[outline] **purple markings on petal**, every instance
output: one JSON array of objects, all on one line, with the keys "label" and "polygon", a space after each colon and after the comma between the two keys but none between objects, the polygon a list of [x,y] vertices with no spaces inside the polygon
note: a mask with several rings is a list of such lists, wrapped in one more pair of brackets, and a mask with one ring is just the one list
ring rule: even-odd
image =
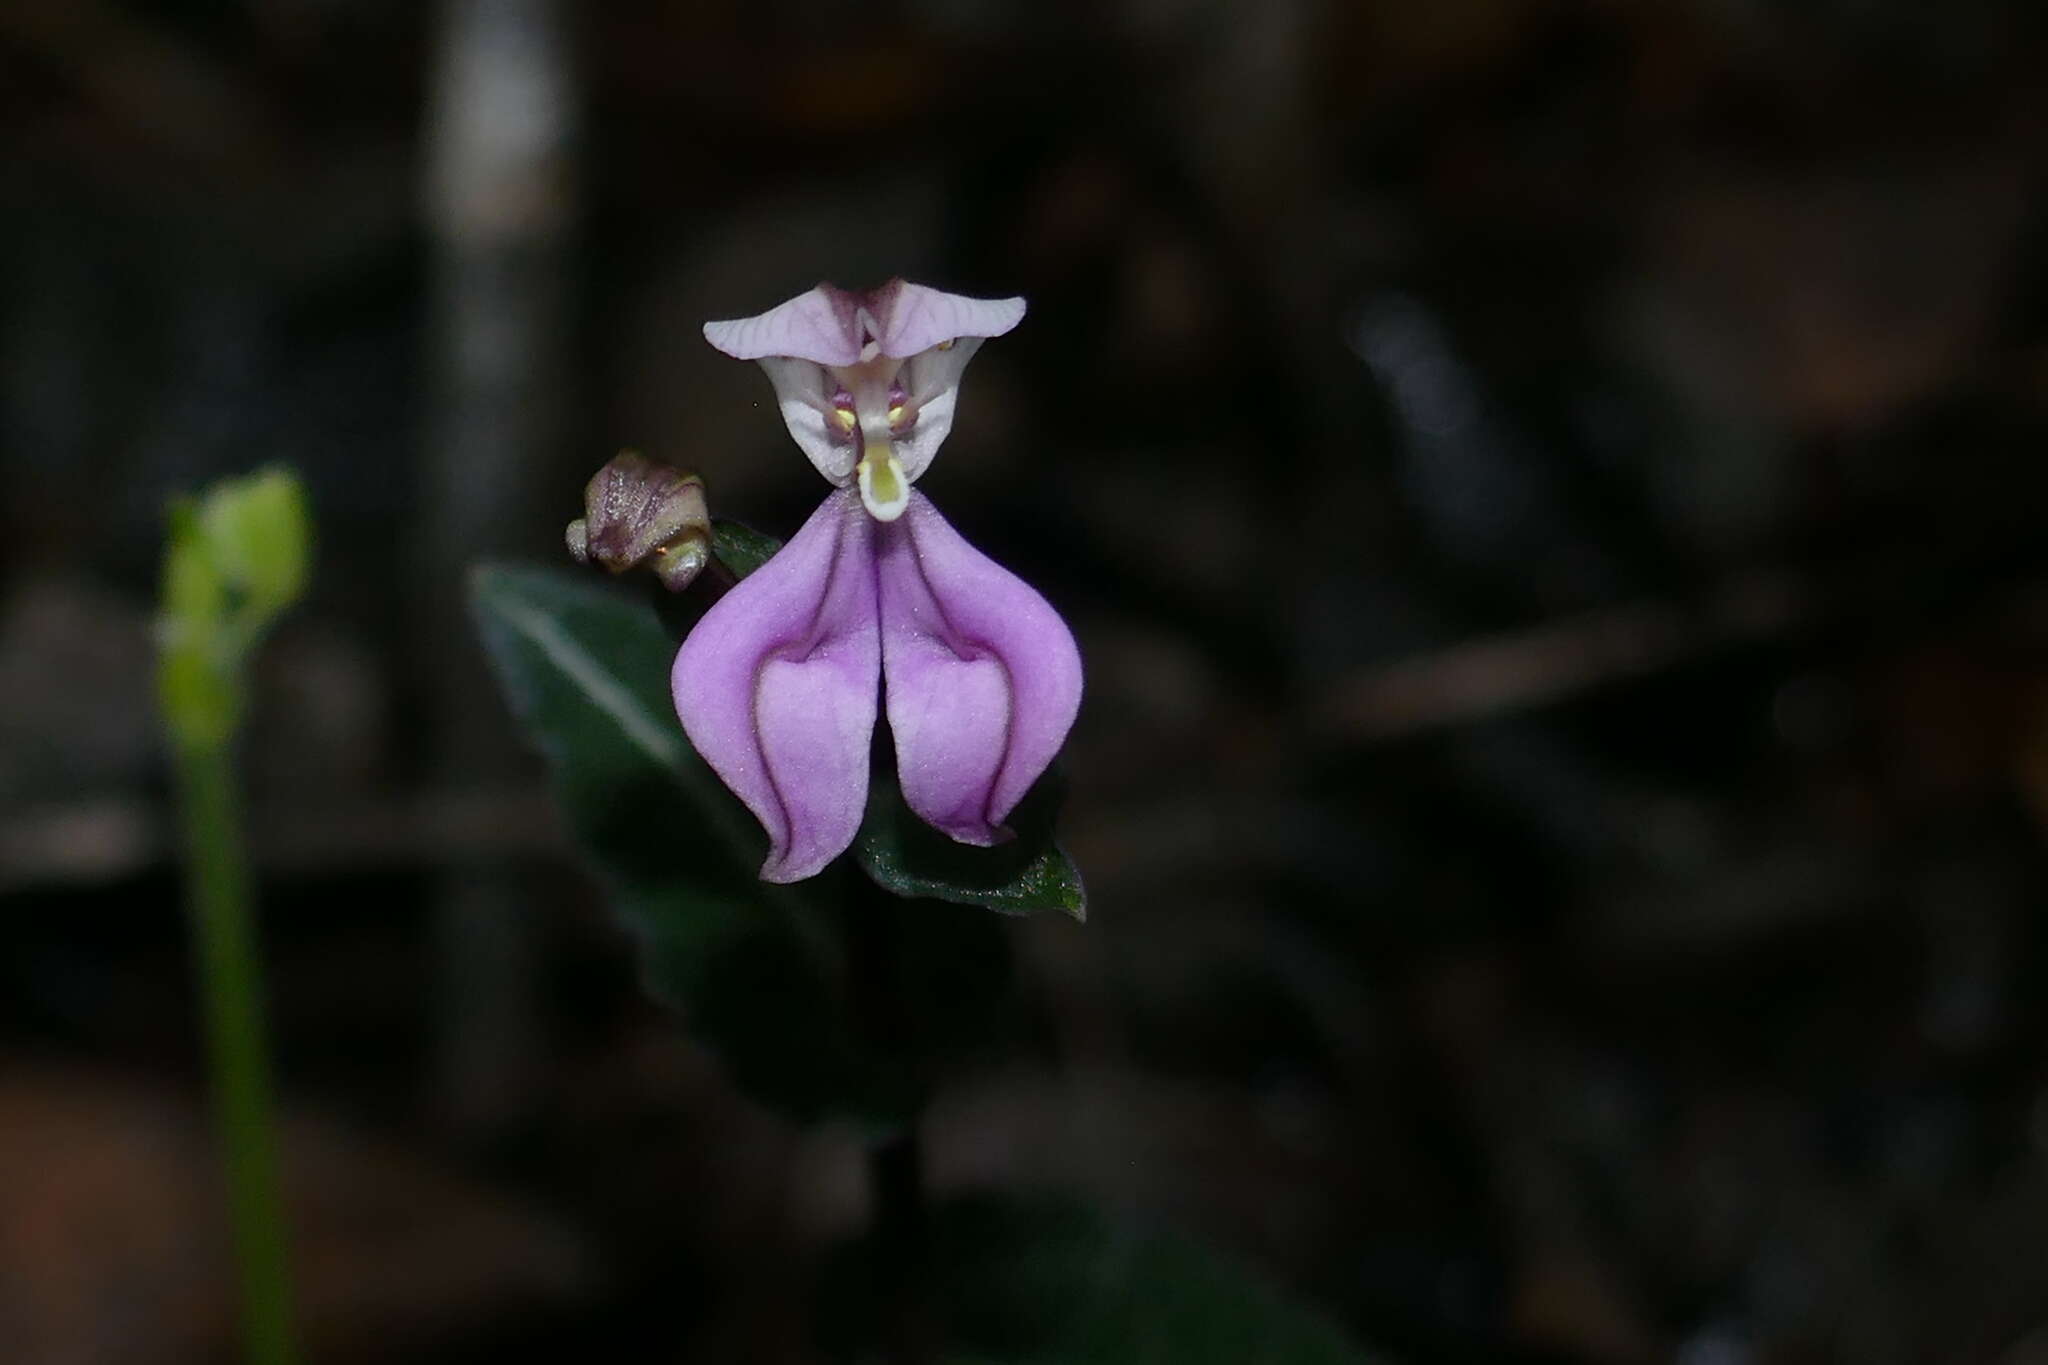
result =
[{"label": "purple markings on petal", "polygon": [[757,360],[769,357],[789,357],[832,366],[850,365],[858,359],[862,343],[856,318],[860,297],[822,284],[755,317],[704,323],[704,337],[717,349],[739,360]]},{"label": "purple markings on petal", "polygon": [[755,317],[704,323],[703,334],[716,349],[743,361],[784,356],[830,366],[855,364],[866,341],[874,339],[881,354],[902,359],[959,337],[991,337],[1007,333],[1023,318],[1026,306],[1022,297],[990,300],[954,295],[896,279],[863,294],[824,283]]},{"label": "purple markings on petal", "polygon": [[1027,307],[1022,297],[988,300],[960,296],[897,280],[870,294],[868,306],[880,326],[876,339],[882,354],[893,357],[909,357],[944,342],[963,337],[993,338],[1011,330],[1022,320]]},{"label": "purple markings on petal", "polygon": [[774,883],[813,876],[852,842],[864,812],[877,693],[879,659],[873,525],[853,492],[832,493],[783,549],[713,606],[686,639],[675,660],[671,682],[678,715],[694,748],[761,821],[772,845],[760,876]]},{"label": "purple markings on petal", "polygon": [[961,842],[986,846],[1005,836],[999,827],[1060,748],[1078,710],[1082,687],[1081,663],[1071,633],[1050,604],[1024,582],[970,546],[923,495],[914,491],[903,518],[879,528],[879,596],[887,711],[898,755],[899,778],[906,801],[921,818]]}]

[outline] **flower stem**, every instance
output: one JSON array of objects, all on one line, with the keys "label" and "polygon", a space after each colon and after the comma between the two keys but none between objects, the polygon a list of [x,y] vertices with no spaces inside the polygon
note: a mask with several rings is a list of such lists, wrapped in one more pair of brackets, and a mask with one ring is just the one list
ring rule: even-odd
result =
[{"label": "flower stem", "polygon": [[[929,1257],[925,1181],[919,1130],[921,1111],[906,1115],[900,1127],[875,1139],[868,1148],[867,1172],[883,1346],[894,1365],[926,1365],[936,1355],[931,1304],[928,1300]],[[841,873],[851,891],[842,904],[853,1024],[874,1052],[909,1071],[920,1094],[927,1084],[918,1057],[916,1024],[907,1005],[904,983],[901,905],[862,875],[850,870]]]},{"label": "flower stem", "polygon": [[926,1279],[929,1271],[922,1152],[914,1118],[899,1131],[869,1147],[868,1178],[874,1205],[874,1235],[883,1275],[887,1344],[897,1365],[925,1365],[932,1357],[930,1307],[926,1300]]},{"label": "flower stem", "polygon": [[176,769],[188,868],[188,893],[217,1127],[225,1168],[235,1248],[240,1270],[245,1348],[250,1365],[291,1365],[295,1358],[290,1291],[266,1040],[250,904],[248,867],[229,745],[177,744]]}]

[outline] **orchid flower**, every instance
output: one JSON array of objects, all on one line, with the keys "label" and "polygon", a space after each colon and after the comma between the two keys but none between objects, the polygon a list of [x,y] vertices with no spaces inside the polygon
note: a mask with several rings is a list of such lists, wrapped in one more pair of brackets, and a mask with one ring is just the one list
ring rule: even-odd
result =
[{"label": "orchid flower", "polygon": [[864,294],[821,285],[754,318],[705,323],[706,340],[731,357],[758,361],[769,376],[788,432],[834,489],[784,548],[712,607],[682,644],[671,675],[677,713],[695,749],[763,824],[772,845],[760,876],[783,883],[812,876],[852,843],[865,811],[878,693],[884,694],[903,796],[918,817],[963,844],[990,845],[1010,836],[1002,824],[1059,750],[1078,710],[1083,680],[1078,652],[1065,622],[1037,592],[968,544],[914,485],[951,429],[962,371],[984,339],[1011,331],[1025,313],[1023,299],[972,300],[897,280]]}]

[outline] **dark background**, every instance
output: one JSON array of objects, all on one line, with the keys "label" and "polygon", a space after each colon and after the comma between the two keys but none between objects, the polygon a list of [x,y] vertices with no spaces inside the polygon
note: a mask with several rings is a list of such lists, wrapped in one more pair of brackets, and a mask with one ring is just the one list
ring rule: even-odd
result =
[{"label": "dark background", "polygon": [[817,1253],[864,1216],[856,1136],[791,1128],[733,1093],[715,1060],[637,990],[629,947],[569,848],[462,618],[460,568],[482,552],[555,560],[587,474],[627,444],[706,475],[714,510],[787,535],[824,489],[774,420],[765,378],[702,344],[700,321],[757,312],[823,278],[858,287],[889,276],[1031,301],[1026,322],[975,360],[954,434],[923,485],[963,533],[1043,590],[1075,626],[1089,669],[1063,827],[1091,888],[1092,920],[1010,924],[1046,1036],[941,1096],[924,1130],[933,1185],[1074,1189],[1233,1249],[1395,1362],[2048,1361],[2048,1023],[2042,822],[2048,818],[2048,18],[2029,0],[1602,0],[653,3],[9,0],[0,18],[0,1334],[19,1363],[225,1359],[231,1309],[151,687],[149,621],[165,496],[268,461],[302,470],[320,518],[317,584],[263,661],[250,772],[309,1345],[318,1360],[810,1360],[799,1323]]}]

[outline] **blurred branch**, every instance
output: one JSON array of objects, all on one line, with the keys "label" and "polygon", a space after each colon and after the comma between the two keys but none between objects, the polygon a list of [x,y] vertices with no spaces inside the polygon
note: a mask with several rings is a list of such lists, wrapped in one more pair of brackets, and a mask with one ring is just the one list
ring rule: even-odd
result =
[{"label": "blurred branch", "polygon": [[1696,610],[1668,603],[1629,604],[1531,628],[1462,642],[1445,649],[1354,674],[1333,686],[1313,711],[1313,728],[1323,736],[1374,741],[1448,727],[1561,700],[1618,681],[1645,676],[1729,645],[1784,635],[1801,625],[1811,614],[1810,592],[1787,577],[1758,576],[1728,586]]},{"label": "blurred branch", "polygon": [[[291,807],[269,802],[254,813],[252,843],[256,864],[265,871],[299,873],[398,865],[438,866],[452,861],[511,861],[565,850],[548,793],[538,785],[421,793],[408,798],[369,800],[341,807]],[[42,887],[105,884],[159,869],[171,861],[170,817],[166,804],[122,798],[0,810],[0,895]]]}]

